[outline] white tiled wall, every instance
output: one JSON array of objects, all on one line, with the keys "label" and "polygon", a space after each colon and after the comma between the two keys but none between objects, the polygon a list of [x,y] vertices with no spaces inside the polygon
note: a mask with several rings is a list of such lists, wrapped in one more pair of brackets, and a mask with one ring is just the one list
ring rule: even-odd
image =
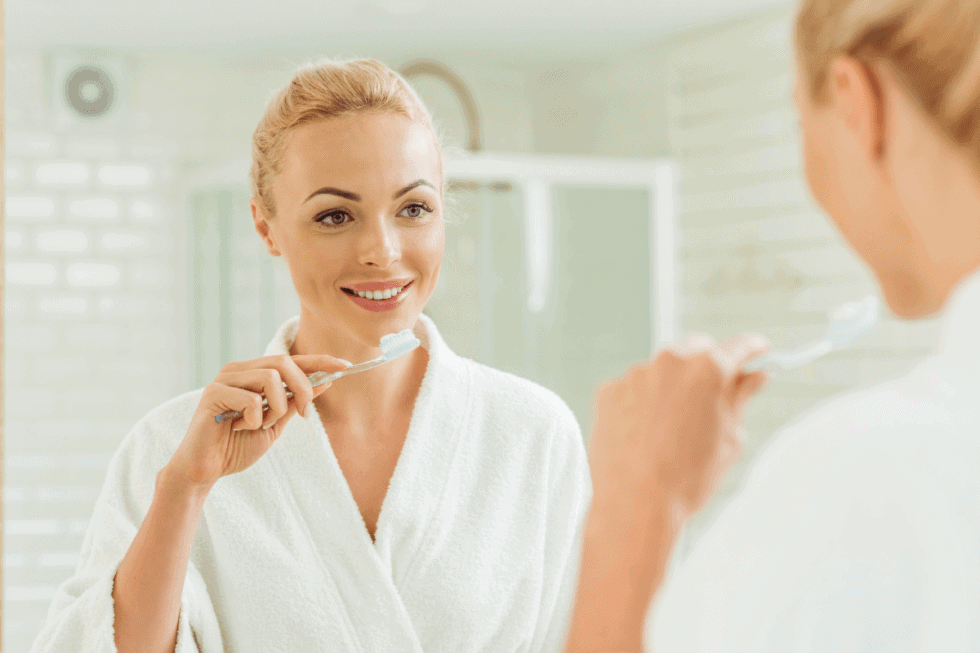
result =
[{"label": "white tiled wall", "polygon": [[173,163],[170,157],[145,145],[147,140],[126,130],[104,131],[89,125],[57,128],[51,116],[50,93],[44,86],[43,59],[36,55],[7,59],[6,188],[4,414],[4,649],[27,651],[46,614],[54,588],[73,572],[84,533],[110,457],[137,418],[184,387],[183,287],[173,264],[182,260],[182,216],[173,203]]},{"label": "white tiled wall", "polygon": [[182,346],[181,329],[174,322],[174,310],[181,297],[170,263],[175,255],[173,215],[165,206],[169,169],[166,161],[133,157],[119,141],[105,140],[105,154],[79,153],[69,135],[21,132],[11,123],[7,152],[7,206],[5,388],[5,642],[10,650],[25,650],[37,631],[55,586],[71,573],[108,459],[134,421],[177,388],[185,372],[175,362],[174,351]]}]

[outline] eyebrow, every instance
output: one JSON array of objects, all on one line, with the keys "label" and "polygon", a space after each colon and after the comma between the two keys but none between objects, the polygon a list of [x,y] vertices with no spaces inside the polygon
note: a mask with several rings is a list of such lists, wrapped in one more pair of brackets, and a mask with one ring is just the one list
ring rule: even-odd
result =
[{"label": "eyebrow", "polygon": [[[306,198],[303,203],[308,201],[317,195],[326,194],[338,196],[358,203],[362,200],[361,196],[355,193],[332,187],[324,187],[315,191]],[[435,186],[431,183],[424,179],[419,179],[396,192],[393,196],[393,199],[397,199],[415,188],[422,186],[427,186],[435,190]]]}]

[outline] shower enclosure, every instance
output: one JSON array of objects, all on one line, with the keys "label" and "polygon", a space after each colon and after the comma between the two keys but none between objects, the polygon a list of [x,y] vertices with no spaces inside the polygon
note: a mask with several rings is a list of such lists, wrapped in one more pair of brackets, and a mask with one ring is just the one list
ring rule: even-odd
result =
[{"label": "shower enclosure", "polygon": [[[675,241],[675,166],[668,160],[631,160],[481,153],[447,160],[446,249],[439,283],[426,309],[451,348],[461,355],[529,379],[552,389],[569,404],[587,434],[591,420],[592,398],[598,384],[674,338],[677,321]],[[192,322],[189,326],[195,386],[207,384],[224,362],[259,356],[281,320],[298,312],[298,304],[283,263],[268,256],[252,229],[245,180],[247,166],[229,167],[189,190]],[[228,173],[237,168],[241,176],[232,184]]]},{"label": "shower enclosure", "polygon": [[674,206],[674,168],[668,160],[624,160],[482,153],[446,163],[451,205],[441,283],[426,309],[452,347],[462,355],[537,382],[555,391],[569,404],[586,433],[591,422],[592,397],[600,381],[623,371],[633,362],[647,358],[656,347],[673,339],[676,324]]}]

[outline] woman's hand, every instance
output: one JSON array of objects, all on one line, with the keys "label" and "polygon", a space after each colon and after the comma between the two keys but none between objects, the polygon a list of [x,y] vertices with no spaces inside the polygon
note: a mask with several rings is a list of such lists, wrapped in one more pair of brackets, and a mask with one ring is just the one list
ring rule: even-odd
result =
[{"label": "woman's hand", "polygon": [[633,367],[624,377],[605,383],[597,394],[589,457],[594,493],[586,525],[576,601],[566,652],[642,651],[643,626],[650,600],[662,581],[669,558],[680,531],[681,521],[706,503],[721,476],[737,455],[741,445],[740,426],[744,406],[766,379],[763,373],[742,373],[741,367],[768,347],[762,338],[733,338],[718,346],[708,337],[696,337],[662,352],[651,362]]},{"label": "woman's hand", "polygon": [[688,515],[700,508],[712,494],[723,473],[737,457],[742,444],[741,427],[743,409],[750,398],[760,389],[766,378],[763,372],[745,373],[741,369],[744,364],[769,349],[762,337],[735,337],[716,345],[708,336],[695,336],[659,353],[653,361],[633,367],[624,377],[603,384],[597,395],[594,425],[590,446],[590,463],[597,496],[618,502],[636,501],[647,505],[655,498],[668,501]]},{"label": "woman's hand", "polygon": [[[170,473],[195,488],[209,489],[220,477],[246,470],[266,452],[282,433],[289,419],[298,412],[306,415],[315,408],[311,401],[329,387],[330,382],[313,389],[307,375],[317,371],[332,373],[348,368],[348,363],[327,355],[310,355],[296,356],[280,355],[227,364],[204,391],[187,433],[168,465]],[[243,417],[231,422],[215,422],[215,416],[230,410],[241,412]],[[262,395],[268,399],[268,409],[263,412]],[[287,387],[295,395],[289,400],[286,396]]]}]

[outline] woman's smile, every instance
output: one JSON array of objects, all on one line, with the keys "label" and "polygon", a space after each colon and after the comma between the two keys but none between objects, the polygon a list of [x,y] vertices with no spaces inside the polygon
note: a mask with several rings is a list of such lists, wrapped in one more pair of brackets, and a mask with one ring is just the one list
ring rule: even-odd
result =
[{"label": "woman's smile", "polygon": [[414,281],[393,281],[389,282],[372,282],[345,287],[341,289],[356,305],[373,312],[381,312],[393,310],[401,305],[405,295],[410,289]]}]

